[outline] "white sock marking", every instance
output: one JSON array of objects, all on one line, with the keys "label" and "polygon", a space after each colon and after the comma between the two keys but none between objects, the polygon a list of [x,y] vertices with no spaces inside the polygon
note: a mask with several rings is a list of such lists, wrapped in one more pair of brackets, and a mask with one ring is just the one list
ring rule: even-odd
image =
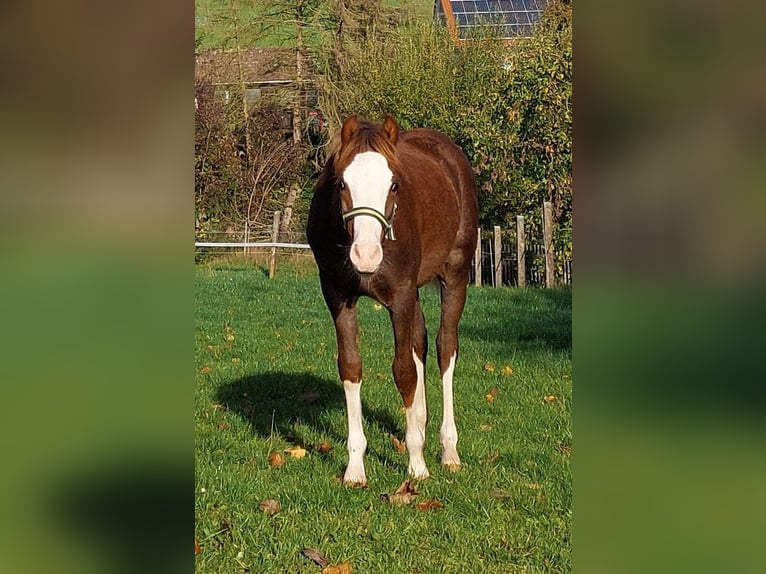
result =
[{"label": "white sock marking", "polygon": [[455,466],[460,465],[460,459],[458,455],[456,447],[458,440],[458,435],[454,419],[453,394],[453,376],[456,360],[456,354],[453,355],[448,366],[442,377],[443,397],[443,419],[440,431],[440,435],[443,452],[442,455],[442,465]]},{"label": "white sock marking", "polygon": [[353,383],[349,381],[343,381],[348,421],[348,437],[347,446],[349,457],[348,465],[344,475],[344,482],[355,484],[365,484],[366,480],[363,459],[367,444],[362,425],[362,411],[360,391],[362,383]]},{"label": "white sock marking", "polygon": [[417,383],[413,402],[410,408],[406,408],[406,442],[409,454],[409,461],[408,472],[414,477],[420,479],[428,478],[429,474],[423,456],[423,450],[425,442],[425,429],[427,417],[424,374],[424,366],[413,350],[413,358],[415,363],[417,375]]}]

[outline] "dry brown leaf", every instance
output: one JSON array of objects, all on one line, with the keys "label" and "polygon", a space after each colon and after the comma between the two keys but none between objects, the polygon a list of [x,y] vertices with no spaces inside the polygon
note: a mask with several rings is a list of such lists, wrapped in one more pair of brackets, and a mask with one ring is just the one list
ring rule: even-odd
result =
[{"label": "dry brown leaf", "polygon": [[212,370],[210,366],[205,365],[205,366],[202,367],[200,371],[201,374],[207,374],[211,372]]},{"label": "dry brown leaf", "polygon": [[410,480],[405,480],[395,492],[394,494],[388,495],[388,502],[394,506],[404,506],[412,503],[418,494],[417,488],[412,483]]},{"label": "dry brown leaf", "polygon": [[496,398],[491,394],[487,394],[485,397],[488,403],[492,404],[494,402],[494,398]]},{"label": "dry brown leaf", "polygon": [[259,504],[259,509],[263,512],[270,516],[273,516],[281,510],[281,505],[275,500],[271,499],[267,499]]},{"label": "dry brown leaf", "polygon": [[485,462],[490,463],[494,462],[499,456],[499,451],[496,450],[487,458]]},{"label": "dry brown leaf", "polygon": [[220,421],[217,426],[220,431],[223,431],[228,429],[229,428],[229,424],[225,421]]},{"label": "dry brown leaf", "polygon": [[319,452],[323,454],[325,454],[331,451],[333,446],[326,441],[323,442],[315,446],[315,449]]},{"label": "dry brown leaf", "polygon": [[317,392],[309,391],[311,392],[305,392],[298,396],[298,401],[306,403],[313,403],[319,400],[320,394]]},{"label": "dry brown leaf", "polygon": [[404,453],[406,450],[406,441],[401,441],[395,436],[391,433],[390,438],[391,442],[397,452]]},{"label": "dry brown leaf", "polygon": [[434,509],[443,508],[444,504],[434,499],[430,499],[416,504],[417,510],[425,511]]},{"label": "dry brown leaf", "polygon": [[327,566],[322,569],[321,574],[351,574],[352,571],[351,564],[346,562],[340,564]]},{"label": "dry brown leaf", "polygon": [[282,466],[287,463],[286,462],[279,452],[275,452],[271,453],[268,459],[270,466],[278,468]]},{"label": "dry brown leaf", "polygon": [[548,395],[544,397],[544,401],[547,403],[549,403],[553,402],[557,400],[557,397],[553,395]]},{"label": "dry brown leaf", "polygon": [[485,365],[484,369],[489,372],[493,372],[495,371],[495,367],[493,364],[489,364],[489,363]]},{"label": "dry brown leaf", "polygon": [[197,555],[201,553],[202,551],[200,544],[196,537],[195,536],[194,543],[194,551],[195,555]]},{"label": "dry brown leaf", "polygon": [[511,376],[513,373],[513,368],[507,365],[501,369],[501,374],[505,376]]},{"label": "dry brown leaf", "polygon": [[235,340],[235,336],[233,334],[229,333],[230,334],[227,334],[225,338],[227,342],[230,342]]},{"label": "dry brown leaf", "polygon": [[284,452],[290,454],[291,458],[300,459],[306,456],[307,450],[300,446],[295,446],[285,449]]},{"label": "dry brown leaf", "polygon": [[320,567],[324,567],[328,564],[328,560],[320,553],[316,550],[312,548],[302,548],[302,554],[311,560]]}]

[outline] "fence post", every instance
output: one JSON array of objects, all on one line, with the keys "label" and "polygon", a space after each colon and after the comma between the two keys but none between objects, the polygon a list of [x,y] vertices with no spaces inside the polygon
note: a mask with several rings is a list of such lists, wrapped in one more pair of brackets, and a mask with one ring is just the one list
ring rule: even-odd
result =
[{"label": "fence post", "polygon": [[501,228],[498,226],[494,226],[494,252],[495,256],[494,267],[494,283],[495,287],[502,287],[502,249]]},{"label": "fence post", "polygon": [[553,287],[555,283],[555,266],[553,244],[552,204],[549,202],[544,202],[543,209],[543,226],[545,257],[546,279],[546,287]]},{"label": "fence post", "polygon": [[[278,241],[279,233],[280,217],[281,213],[277,210],[274,215],[271,241],[275,243]],[[276,247],[272,247],[271,250],[269,260],[269,278],[271,279],[275,276],[276,254]]]},{"label": "fence post", "polygon": [[481,234],[481,230],[480,226],[477,230],[477,241],[475,253],[474,257],[475,277],[475,286],[482,286],[482,267]]},{"label": "fence post", "polygon": [[518,215],[516,218],[516,232],[517,238],[516,245],[517,267],[517,287],[526,287],[526,246],[525,229],[524,216]]}]

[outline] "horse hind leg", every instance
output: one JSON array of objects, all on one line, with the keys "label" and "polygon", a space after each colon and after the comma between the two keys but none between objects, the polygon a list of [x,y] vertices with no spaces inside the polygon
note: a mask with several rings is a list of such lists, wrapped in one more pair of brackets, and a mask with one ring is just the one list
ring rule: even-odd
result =
[{"label": "horse hind leg", "polygon": [[443,413],[440,437],[442,448],[442,465],[451,470],[459,469],[461,463],[457,450],[458,435],[454,417],[453,378],[458,352],[458,325],[465,303],[467,282],[462,280],[453,284],[443,281],[441,287],[441,319],[439,332],[437,336],[437,358],[442,379],[443,399]]}]

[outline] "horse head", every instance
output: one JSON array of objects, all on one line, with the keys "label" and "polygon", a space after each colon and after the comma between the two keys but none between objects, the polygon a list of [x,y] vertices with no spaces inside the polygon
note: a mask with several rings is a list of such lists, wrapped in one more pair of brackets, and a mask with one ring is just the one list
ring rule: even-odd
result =
[{"label": "horse head", "polygon": [[387,116],[382,124],[373,124],[360,121],[356,115],[352,115],[344,122],[341,132],[341,143],[337,158],[335,179],[340,193],[342,215],[351,243],[349,255],[356,272],[367,274],[376,272],[383,259],[383,243],[387,240],[395,240],[393,218],[396,210],[399,181],[396,157],[396,147],[400,128],[392,116]]}]

